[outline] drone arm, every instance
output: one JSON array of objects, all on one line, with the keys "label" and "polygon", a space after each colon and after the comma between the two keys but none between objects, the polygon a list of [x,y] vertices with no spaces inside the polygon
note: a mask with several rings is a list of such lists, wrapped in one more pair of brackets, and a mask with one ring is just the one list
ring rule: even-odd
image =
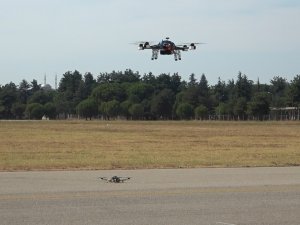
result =
[{"label": "drone arm", "polygon": [[188,51],[189,49],[190,48],[186,45],[182,45],[184,46],[177,46],[176,45],[175,50]]},{"label": "drone arm", "polygon": [[120,177],[120,181],[123,182],[127,180],[131,179],[131,177]]}]

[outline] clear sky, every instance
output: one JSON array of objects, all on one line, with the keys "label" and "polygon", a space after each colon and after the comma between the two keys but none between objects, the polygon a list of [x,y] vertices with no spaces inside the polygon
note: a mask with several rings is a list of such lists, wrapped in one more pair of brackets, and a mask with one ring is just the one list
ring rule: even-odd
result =
[{"label": "clear sky", "polygon": [[[41,84],[46,73],[48,82],[53,86],[56,73],[60,79],[63,73],[77,69],[82,73],[90,72],[96,77],[101,72],[110,72],[114,70],[124,70],[129,68],[142,74],[152,71],[154,74],[178,72],[186,81],[191,73],[195,73],[198,80],[203,72],[211,84],[216,84],[218,77],[225,81],[236,78],[239,70],[255,82],[259,78],[261,83],[268,83],[275,76],[281,76],[290,81],[296,74],[300,74],[300,0],[162,0],[18,0],[0,0],[0,84],[5,84],[11,81],[18,84],[24,79],[31,81],[36,78]],[[186,42],[203,42],[208,43],[198,47],[197,51],[182,52],[182,61],[175,62],[173,56],[159,56],[158,61],[151,61],[151,51],[138,51],[136,46],[129,43],[140,41],[152,41],[156,43],[168,35],[174,43]]]}]

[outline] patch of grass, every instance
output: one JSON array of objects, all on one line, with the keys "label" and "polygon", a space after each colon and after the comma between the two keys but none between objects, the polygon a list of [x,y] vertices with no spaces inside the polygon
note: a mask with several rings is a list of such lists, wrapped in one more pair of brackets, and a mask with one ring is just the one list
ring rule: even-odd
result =
[{"label": "patch of grass", "polygon": [[217,167],[284,166],[300,166],[300,122],[235,122],[165,121],[145,122],[133,121],[0,121],[0,171],[29,170],[72,169],[106,169],[163,168]]}]

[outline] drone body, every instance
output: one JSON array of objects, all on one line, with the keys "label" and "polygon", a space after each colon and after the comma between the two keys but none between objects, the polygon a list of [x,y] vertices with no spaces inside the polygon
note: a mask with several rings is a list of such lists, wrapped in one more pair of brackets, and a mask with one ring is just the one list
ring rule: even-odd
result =
[{"label": "drone body", "polygon": [[100,179],[106,181],[110,183],[125,183],[123,182],[130,179],[130,177],[122,177],[114,176],[110,178],[104,177],[99,177]]},{"label": "drone body", "polygon": [[166,39],[162,41],[155,45],[150,45],[150,43],[146,41],[147,42],[140,42],[138,48],[140,50],[151,49],[152,51],[152,55],[151,60],[157,60],[159,54],[162,55],[174,55],[174,57],[175,61],[180,60],[181,60],[181,51],[196,50],[196,45],[199,44],[204,44],[202,43],[187,43],[179,45],[177,45],[173,42],[169,40],[169,37],[166,37]]}]

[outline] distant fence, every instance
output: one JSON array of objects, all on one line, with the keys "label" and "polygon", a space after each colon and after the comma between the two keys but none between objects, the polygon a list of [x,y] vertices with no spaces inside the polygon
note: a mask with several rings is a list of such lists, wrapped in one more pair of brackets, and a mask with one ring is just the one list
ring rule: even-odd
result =
[{"label": "distant fence", "polygon": [[207,119],[210,120],[231,121],[259,121],[257,120],[266,121],[281,121],[296,120],[300,120],[299,115],[300,114],[296,115],[277,115],[267,114],[269,115],[264,115],[259,117],[253,116],[247,116],[241,117],[229,115],[209,115]]},{"label": "distant fence", "polygon": [[[198,119],[196,118],[189,118],[192,120],[209,120],[230,121],[285,121],[300,120],[300,108],[296,107],[287,107],[283,108],[270,108],[270,112],[268,115],[254,116],[248,115],[238,116],[227,114],[221,115],[211,114]],[[83,118],[76,114],[61,114],[56,118],[59,119],[65,120],[70,120],[83,119]],[[112,120],[132,120],[131,116],[127,118],[122,116],[119,116],[115,118],[109,118]],[[103,120],[108,119],[101,116],[97,116],[92,118],[95,119]],[[149,120],[149,118],[143,117],[137,120]],[[163,120],[161,119],[156,119],[159,120]],[[179,119],[174,119],[177,120]]]},{"label": "distant fence", "polygon": [[270,120],[280,121],[295,120],[300,120],[300,108],[296,107],[285,107],[283,108],[270,108],[270,112],[268,115],[256,116],[252,116],[246,115],[242,116],[226,115],[210,115],[208,116],[208,120],[216,120],[233,121],[254,120],[261,120],[265,121]]}]

